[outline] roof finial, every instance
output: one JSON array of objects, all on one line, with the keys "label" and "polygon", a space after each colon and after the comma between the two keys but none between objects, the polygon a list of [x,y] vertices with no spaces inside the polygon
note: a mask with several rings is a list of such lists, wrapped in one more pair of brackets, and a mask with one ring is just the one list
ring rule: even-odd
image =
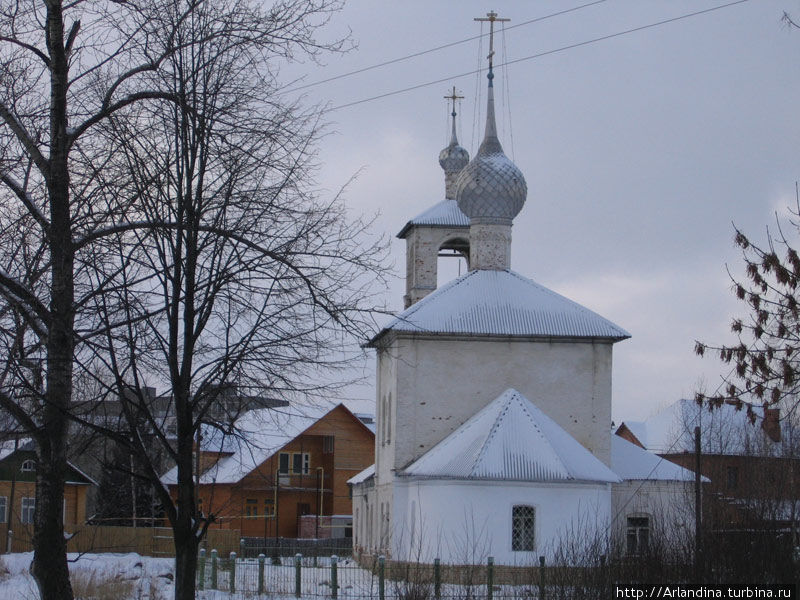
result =
[{"label": "roof finial", "polygon": [[455,86],[454,85],[452,91],[450,95],[443,97],[446,99],[450,100],[452,104],[451,116],[452,118],[452,127],[451,144],[457,143],[456,130],[456,122],[455,118],[457,114],[455,109],[456,105],[456,101],[459,99],[464,99],[464,96],[457,95]]},{"label": "roof finial", "polygon": [[493,45],[494,23],[497,22],[506,22],[511,20],[508,18],[498,18],[497,12],[491,11],[487,13],[487,17],[474,18],[475,21],[486,22],[490,22],[489,47],[489,55],[488,53],[489,67],[487,77],[489,81],[489,88],[493,87],[492,81],[494,77],[493,70],[493,60],[494,52]]}]

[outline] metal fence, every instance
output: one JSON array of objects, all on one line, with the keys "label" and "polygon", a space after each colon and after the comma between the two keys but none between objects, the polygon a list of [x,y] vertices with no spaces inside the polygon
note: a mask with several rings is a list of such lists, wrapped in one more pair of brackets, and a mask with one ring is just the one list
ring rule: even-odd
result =
[{"label": "metal fence", "polygon": [[274,558],[287,557],[294,557],[297,553],[306,557],[329,557],[333,555],[340,557],[352,557],[352,538],[305,539],[287,538],[269,538],[243,537],[240,542],[240,549],[238,554],[239,558],[257,558],[259,554],[263,554],[274,563]]},{"label": "metal fence", "polygon": [[214,550],[207,555],[202,550],[198,565],[198,589],[227,591],[232,597],[252,597],[256,595],[308,598],[355,599],[362,598],[413,600],[437,599],[441,598],[470,600],[521,599],[534,600],[548,597],[545,570],[538,565],[530,568],[515,568],[512,574],[506,567],[496,567],[490,557],[484,565],[461,566],[443,565],[437,560],[431,565],[405,563],[390,563],[381,557],[375,560],[371,569],[361,566],[351,558],[294,555],[281,557],[275,561],[264,555],[253,558],[240,558],[234,553],[226,557],[218,556]]}]

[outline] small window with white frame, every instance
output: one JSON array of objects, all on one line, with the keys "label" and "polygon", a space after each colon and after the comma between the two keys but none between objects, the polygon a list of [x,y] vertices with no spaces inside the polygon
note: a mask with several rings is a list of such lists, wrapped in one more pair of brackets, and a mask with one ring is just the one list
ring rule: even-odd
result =
[{"label": "small window with white frame", "polygon": [[29,459],[22,462],[21,467],[21,472],[35,472],[36,468],[36,464],[34,460]]},{"label": "small window with white frame", "polygon": [[535,550],[535,507],[526,505],[514,505],[512,511],[512,551],[531,551]]},{"label": "small window with white frame", "polygon": [[36,500],[32,497],[25,497],[21,499],[21,510],[20,517],[21,523],[25,524],[29,524],[34,522],[34,517]]},{"label": "small window with white frame", "polygon": [[649,545],[650,529],[651,525],[649,515],[641,514],[627,516],[626,550],[627,554],[631,556],[641,555],[646,553]]}]

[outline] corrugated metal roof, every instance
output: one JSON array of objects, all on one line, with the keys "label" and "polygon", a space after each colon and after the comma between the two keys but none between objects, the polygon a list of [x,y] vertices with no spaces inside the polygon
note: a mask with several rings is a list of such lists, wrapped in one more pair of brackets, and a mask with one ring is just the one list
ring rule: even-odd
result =
[{"label": "corrugated metal roof", "polygon": [[472,417],[447,437],[403,471],[404,476],[489,480],[540,481],[573,481],[618,482],[619,478],[605,465],[518,391],[510,388]]},{"label": "corrugated metal roof", "polygon": [[409,221],[397,235],[398,238],[404,238],[411,226],[422,225],[441,227],[469,227],[470,223],[468,217],[463,213],[454,199],[446,199],[423,212]]},{"label": "corrugated metal roof", "polygon": [[375,464],[373,464],[368,467],[351,478],[347,480],[347,484],[358,484],[363,482],[373,477],[375,473]]},{"label": "corrugated metal roof", "polygon": [[[611,466],[613,471],[624,480],[634,480],[689,481],[694,480],[694,472],[693,472],[643,449],[617,435],[611,435]],[[704,477],[703,481],[710,481]]]},{"label": "corrugated metal roof", "polygon": [[396,316],[382,331],[371,340],[372,344],[389,330],[422,333],[581,338],[602,338],[617,341],[631,337],[627,331],[580,305],[512,271],[506,270],[473,270],[438,289]]}]

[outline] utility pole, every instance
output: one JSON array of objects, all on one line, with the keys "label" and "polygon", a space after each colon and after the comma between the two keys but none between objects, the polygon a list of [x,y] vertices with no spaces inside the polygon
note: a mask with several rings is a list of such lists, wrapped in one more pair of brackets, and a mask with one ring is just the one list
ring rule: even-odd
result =
[{"label": "utility pole", "polygon": [[701,484],[701,441],[700,426],[694,427],[695,465],[695,582],[700,584],[703,571],[702,558],[702,507]]}]

